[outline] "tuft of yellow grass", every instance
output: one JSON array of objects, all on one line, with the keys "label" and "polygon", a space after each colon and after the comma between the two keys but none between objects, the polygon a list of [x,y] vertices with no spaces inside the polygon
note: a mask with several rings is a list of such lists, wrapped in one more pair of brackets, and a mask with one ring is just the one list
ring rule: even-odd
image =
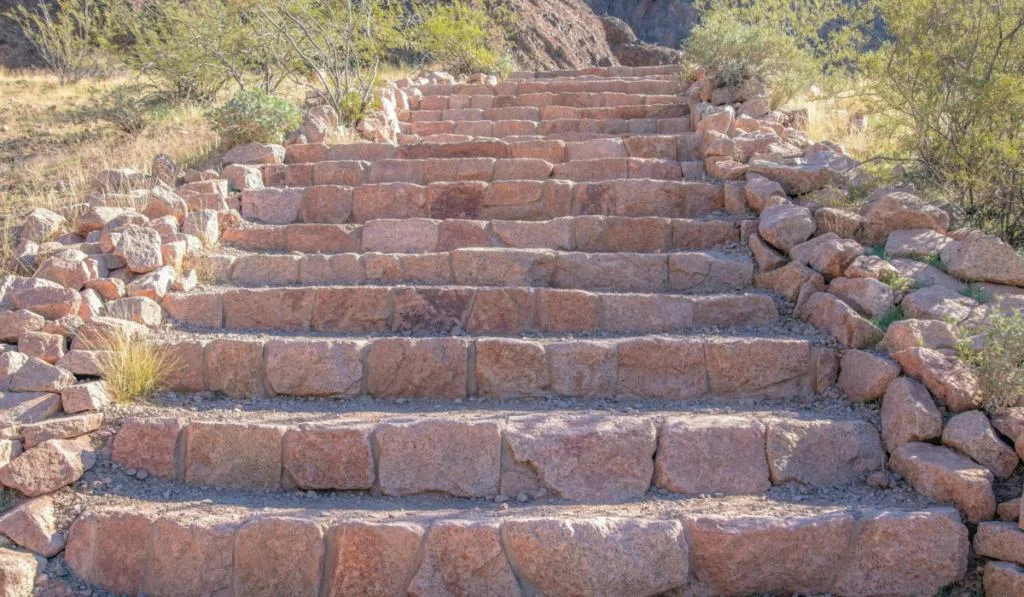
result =
[{"label": "tuft of yellow grass", "polygon": [[823,98],[806,98],[795,103],[807,108],[808,114],[808,135],[815,141],[828,140],[841,146],[852,156],[860,160],[865,160],[873,156],[876,143],[874,135],[875,116],[857,93],[854,91]]},{"label": "tuft of yellow grass", "polygon": [[103,356],[99,360],[100,373],[105,382],[108,393],[115,403],[122,404],[149,400],[157,393],[165,388],[170,375],[178,365],[165,348],[155,343],[145,335],[120,329],[103,336],[96,343],[96,348]]}]

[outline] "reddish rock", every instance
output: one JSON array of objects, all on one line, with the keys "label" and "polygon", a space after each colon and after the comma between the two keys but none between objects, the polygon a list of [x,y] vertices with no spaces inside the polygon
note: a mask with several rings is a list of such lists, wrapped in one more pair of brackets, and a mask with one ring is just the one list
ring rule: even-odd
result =
[{"label": "reddish rock", "polygon": [[110,317],[121,319],[149,327],[159,326],[163,320],[163,312],[159,303],[152,299],[144,296],[134,296],[115,300],[107,304],[107,312]]},{"label": "reddish rock", "polygon": [[909,292],[901,302],[901,307],[908,318],[921,319],[941,320],[954,323],[959,323],[967,319],[978,305],[977,301],[962,295],[955,289],[937,285],[923,288]]},{"label": "reddish rock", "polygon": [[88,437],[73,440],[65,440],[61,439],[49,440],[25,452],[0,469],[0,481],[4,486],[13,488],[30,497],[51,493],[78,480],[96,461]]},{"label": "reddish rock", "polygon": [[209,391],[222,392],[230,396],[240,398],[260,396],[263,391],[262,375],[263,353],[264,349],[262,341],[227,339],[215,339],[206,346],[205,357]]},{"label": "reddish rock", "polygon": [[219,595],[228,593],[231,586],[235,534],[239,525],[232,519],[191,512],[186,510],[178,515],[173,514],[162,517],[152,524],[152,545],[159,547],[151,551],[145,583],[145,594],[157,597],[169,597],[181,595]]},{"label": "reddish rock", "polygon": [[362,361],[366,346],[366,342],[326,340],[272,340],[267,342],[265,350],[266,378],[270,388],[275,394],[297,396],[328,396],[353,397],[360,394],[363,371]]},{"label": "reddish rock", "polygon": [[871,278],[834,278],[829,286],[829,292],[841,299],[866,318],[876,320],[884,316],[895,307],[895,299],[893,291],[889,286]]},{"label": "reddish rock", "polygon": [[966,572],[969,556],[969,543],[967,530],[956,511],[944,507],[914,512],[884,511],[867,513],[858,520],[858,531],[844,566],[832,588],[832,592],[839,595],[936,595],[945,587],[963,578]]},{"label": "reddish rock", "polygon": [[795,315],[817,327],[827,331],[840,342],[851,348],[865,348],[875,345],[883,336],[882,331],[871,322],[863,318],[851,307],[833,295],[821,292],[817,292],[811,295],[802,305],[798,306]]},{"label": "reddish rock", "polygon": [[1013,443],[1019,456],[1024,454],[1024,407],[1013,407],[1001,409],[991,415],[991,424],[1002,434],[1010,439]]},{"label": "reddish rock", "polygon": [[810,211],[806,208],[790,204],[781,204],[769,207],[762,212],[758,230],[762,238],[770,244],[783,251],[787,251],[806,240],[814,233],[816,226]]},{"label": "reddish rock", "polygon": [[797,262],[791,262],[786,265],[772,271],[759,273],[755,277],[755,285],[759,288],[774,290],[790,301],[795,302],[799,296],[800,290],[804,285],[810,283],[818,292],[824,292],[827,288],[823,277],[812,269]]},{"label": "reddish rock", "polygon": [[[583,415],[579,416],[550,416],[517,418],[510,421],[504,436],[510,455],[519,470],[510,470],[502,477],[501,492],[507,495],[530,493],[543,488],[562,498],[574,500],[620,500],[643,496],[650,486],[656,445],[656,429],[651,421],[638,418],[616,418]],[[533,487],[522,476],[525,469],[538,475]]]},{"label": "reddish rock", "polygon": [[1024,565],[1024,531],[1019,528],[1017,524],[1010,522],[993,522],[980,522],[975,533],[973,545],[975,552],[978,556],[1015,563],[1019,565]]},{"label": "reddish rock", "polygon": [[14,392],[40,392],[59,393],[66,387],[75,383],[75,377],[69,372],[61,368],[52,365],[38,358],[29,358],[11,375],[9,387]]},{"label": "reddish rock", "polygon": [[378,475],[381,491],[387,495],[408,495],[436,491],[462,497],[477,497],[492,496],[498,493],[501,444],[501,428],[497,423],[488,421],[470,422],[430,419],[408,424],[385,424],[378,428],[375,434],[378,456]]},{"label": "reddish rock", "polygon": [[866,204],[861,210],[861,214],[864,219],[862,234],[865,244],[874,245],[885,243],[890,233],[895,230],[914,229],[929,229],[944,234],[949,226],[949,215],[941,209],[923,202],[915,196],[904,192],[891,192]]},{"label": "reddish rock", "polygon": [[130,272],[142,274],[156,270],[162,266],[163,262],[161,249],[162,241],[158,232],[152,229],[134,225],[130,225],[119,231],[120,237],[116,245],[116,254],[124,259]]},{"label": "reddish rock", "polygon": [[24,425],[21,430],[25,448],[29,449],[45,441],[53,439],[70,439],[90,433],[99,429],[103,421],[103,415],[99,413],[87,413],[89,414],[76,415],[57,418],[37,423]]},{"label": "reddish rock", "polygon": [[340,490],[371,489],[375,478],[374,462],[370,444],[369,429],[362,427],[324,424],[304,426],[288,431],[284,437],[283,467],[286,478],[295,486],[302,489],[333,489]]},{"label": "reddish rock", "polygon": [[[0,392],[0,425],[15,425],[42,421],[60,412],[61,408],[61,400],[59,395],[48,393],[34,393]],[[0,355],[0,365],[4,356]]]},{"label": "reddish rock", "polygon": [[795,340],[758,339],[724,339],[706,342],[705,351],[710,389],[712,395],[723,397],[747,396],[770,397],[789,397],[803,395],[809,389],[810,359],[810,348],[807,342]]},{"label": "reddish rock", "polygon": [[707,394],[708,388],[705,361],[705,349],[703,341],[692,339],[660,338],[655,337],[621,341],[618,346],[617,377],[616,395],[623,397],[643,398],[690,399],[698,398]]},{"label": "reddish rock", "polygon": [[669,420],[661,426],[654,472],[654,484],[662,489],[685,494],[732,494],[759,493],[771,488],[768,465],[765,455],[765,426],[758,421],[743,417],[724,415],[710,415]]},{"label": "reddish rock", "polygon": [[23,503],[7,511],[0,519],[0,533],[21,547],[47,558],[52,557],[64,549],[65,536],[57,530],[53,500],[52,496],[41,496]]},{"label": "reddish rock", "polygon": [[1018,286],[1024,286],[1024,259],[1019,256],[1013,248],[996,237],[978,235],[950,243],[942,248],[941,257],[950,274],[963,280],[985,282]]},{"label": "reddish rock", "polygon": [[130,418],[125,420],[115,438],[113,444],[112,457],[114,461],[126,468],[142,469],[157,477],[172,480],[177,477],[177,449],[180,432],[185,426],[184,419],[166,417],[162,418]]},{"label": "reddish rock", "polygon": [[893,354],[893,358],[903,367],[904,374],[922,381],[940,402],[953,412],[961,412],[979,408],[983,401],[978,380],[970,367],[958,359],[933,349],[921,348],[909,348]]},{"label": "reddish rock", "polygon": [[452,521],[434,522],[427,535],[423,547],[423,559],[407,590],[409,597],[428,597],[436,595],[487,595],[493,597],[519,597],[521,593],[519,585],[503,550],[497,523],[487,522]]},{"label": "reddish rock", "polygon": [[555,252],[547,250],[490,248],[455,249],[451,254],[454,281],[461,285],[500,286],[549,286],[553,278],[555,269]]},{"label": "reddish rock", "polygon": [[984,566],[983,585],[984,592],[987,597],[1016,597],[1024,593],[1024,568],[1005,562],[989,562]]},{"label": "reddish rock", "polygon": [[891,232],[885,245],[885,253],[890,256],[895,257],[926,258],[937,256],[945,246],[952,242],[951,238],[930,229],[906,229]]},{"label": "reddish rock", "polygon": [[866,251],[858,242],[848,239],[830,238],[815,247],[806,262],[812,268],[826,276],[832,278],[841,277],[851,264]]},{"label": "reddish rock", "polygon": [[320,590],[323,558],[325,553],[324,532],[318,522],[300,518],[286,518],[266,517],[252,520],[242,525],[237,532],[235,543],[233,570],[233,594],[255,597],[270,597],[293,596],[316,597]]},{"label": "reddish rock", "polygon": [[900,374],[900,368],[896,363],[871,353],[854,349],[844,351],[840,364],[841,368],[838,383],[851,401],[858,402],[866,402],[882,397],[891,383]]},{"label": "reddish rock", "polygon": [[942,431],[942,417],[926,387],[918,382],[907,377],[899,377],[890,383],[881,404],[881,418],[882,436],[888,451],[892,452],[907,442],[924,442],[938,438]]},{"label": "reddish rock", "polygon": [[64,561],[78,577],[105,590],[118,594],[136,595],[142,592],[146,573],[150,542],[151,521],[146,515],[125,513],[117,511],[105,512],[86,512],[76,520],[70,531]]},{"label": "reddish rock", "polygon": [[40,264],[35,274],[37,278],[49,280],[57,283],[66,288],[73,290],[80,290],[86,282],[95,277],[86,263],[86,254],[76,250],[66,250],[48,258]]},{"label": "reddish rock", "polygon": [[997,436],[984,412],[973,410],[955,415],[947,422],[942,434],[942,443],[964,453],[980,464],[988,468],[997,478],[1004,479],[1012,475],[1019,461],[1016,453]]},{"label": "reddish rock", "polygon": [[511,520],[502,525],[502,532],[509,558],[516,563],[517,571],[524,582],[545,595],[654,595],[686,585],[689,572],[689,551],[681,523],[677,521],[642,521],[601,518],[597,519],[566,520],[550,519]]},{"label": "reddish rock", "polygon": [[18,342],[19,337],[27,332],[33,332],[41,330],[45,324],[45,319],[40,315],[28,310],[23,309],[14,311],[0,311],[0,342],[9,343],[13,343]]},{"label": "reddish rock", "polygon": [[0,587],[5,597],[31,597],[36,583],[39,561],[32,555],[8,549],[0,548]]},{"label": "reddish rock", "polygon": [[40,359],[50,364],[55,364],[65,355],[65,338],[60,335],[41,332],[25,332],[18,338],[18,350],[25,355]]},{"label": "reddish rock", "polygon": [[206,422],[193,422],[186,427],[184,438],[184,480],[191,485],[207,485],[219,487],[271,490],[280,488],[282,465],[282,441],[285,429],[281,426]]},{"label": "reddish rock", "polygon": [[957,343],[956,335],[952,326],[946,322],[934,320],[907,319],[894,322],[888,327],[881,346],[892,355],[905,349],[916,348],[945,349],[954,348]]},{"label": "reddish rock", "polygon": [[997,507],[997,515],[1000,520],[1006,522],[1017,522],[1020,515],[1021,498],[1015,498],[998,503]]},{"label": "reddish rock", "polygon": [[58,235],[66,223],[65,218],[59,214],[44,208],[35,208],[26,216],[19,233],[19,238],[39,243],[49,241]]},{"label": "reddish rock", "polygon": [[[668,281],[671,289],[688,293],[725,292],[744,289],[751,285],[753,278],[753,263],[748,257],[710,251],[694,252],[671,253],[668,262]],[[652,288],[648,290],[658,290],[661,288]],[[608,274],[613,275],[614,269]]]},{"label": "reddish rock", "polygon": [[989,470],[947,448],[911,441],[901,446],[892,453],[889,464],[893,471],[903,476],[917,492],[937,501],[956,504],[971,522],[990,520],[994,515],[996,506],[992,486],[993,476]]},{"label": "reddish rock", "polygon": [[379,523],[361,522],[340,522],[330,535],[333,544],[327,564],[326,572],[328,580],[327,597],[345,597],[351,595],[370,597],[389,597],[405,593],[407,580],[413,575],[424,530],[419,524],[398,522]]},{"label": "reddish rock", "polygon": [[543,395],[548,385],[548,377],[546,368],[544,347],[540,343],[522,340],[482,338],[476,341],[475,375],[478,395],[503,399],[536,396]]},{"label": "reddish rock", "polygon": [[70,315],[77,315],[81,306],[81,296],[77,291],[63,287],[53,282],[39,279],[33,279],[34,283],[30,286],[13,290],[12,297],[15,309],[24,309],[40,315],[49,320],[55,320]]},{"label": "reddish rock", "polygon": [[467,360],[468,344],[465,340],[456,338],[426,338],[422,339],[389,338],[374,341],[366,358],[367,392],[377,398],[420,397],[431,398],[452,398],[465,397],[467,393]]},{"label": "reddish rock", "polygon": [[547,344],[546,350],[551,378],[551,391],[557,395],[584,398],[589,398],[614,395],[616,379],[616,351],[613,343],[596,341],[574,341]]},{"label": "reddish rock", "polygon": [[766,441],[767,458],[773,484],[781,484],[793,482],[808,485],[838,485],[863,477],[872,472],[882,470],[886,459],[877,432],[870,423],[862,421],[799,420],[772,421],[768,426]]}]

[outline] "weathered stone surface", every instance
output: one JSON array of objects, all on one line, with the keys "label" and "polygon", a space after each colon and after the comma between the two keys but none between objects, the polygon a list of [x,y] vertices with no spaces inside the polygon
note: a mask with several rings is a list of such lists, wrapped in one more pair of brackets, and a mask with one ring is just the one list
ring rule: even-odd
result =
[{"label": "weathered stone surface", "polygon": [[703,342],[695,340],[660,338],[656,337],[622,341],[618,346],[617,377],[617,395],[624,397],[681,399],[698,398],[708,393]]},{"label": "weathered stone surface", "polygon": [[1016,286],[1024,286],[1024,259],[1017,254],[1011,246],[994,237],[979,235],[950,243],[942,248],[941,256],[950,274],[963,280],[995,283]]},{"label": "weathered stone surface", "polygon": [[551,378],[551,391],[557,395],[584,398],[589,398],[614,395],[616,379],[616,349],[610,342],[590,341],[571,341],[547,344],[546,350]]},{"label": "weathered stone surface", "polygon": [[41,496],[23,503],[7,511],[0,519],[0,533],[21,547],[44,557],[52,557],[64,549],[65,537],[56,527],[56,523],[53,499],[51,496]]},{"label": "weathered stone surface", "polygon": [[581,595],[600,596],[633,595],[654,595],[686,584],[689,571],[689,552],[681,523],[677,521],[641,521],[600,518],[591,520],[528,519],[511,521],[502,525],[502,535],[508,550],[508,557],[515,563],[521,577],[530,586],[546,595]]},{"label": "weathered stone surface", "polygon": [[11,376],[9,386],[12,392],[40,392],[59,393],[66,387],[75,383],[75,377],[68,371],[50,364],[40,359],[30,357]]},{"label": "weathered stone surface", "polygon": [[855,402],[866,402],[882,397],[891,383],[900,374],[900,368],[896,363],[871,353],[854,349],[850,349],[845,351],[841,359],[841,368],[838,383],[849,399]]},{"label": "weathered stone surface", "polygon": [[374,464],[368,428],[359,426],[322,424],[305,426],[288,431],[284,437],[283,467],[287,480],[296,487],[303,489],[333,489],[340,490],[371,489],[375,478]]},{"label": "weathered stone surface", "polygon": [[907,317],[918,319],[940,320],[956,323],[962,322],[970,316],[973,309],[978,306],[977,300],[961,295],[956,289],[935,285],[915,290],[907,294],[901,303],[901,307]]},{"label": "weathered stone surface", "polygon": [[21,288],[14,289],[11,293],[15,309],[24,309],[40,315],[49,320],[56,320],[71,315],[77,315],[81,306],[81,296],[77,291],[63,287],[56,283],[51,281],[34,278],[31,284]]},{"label": "weathered stone surface", "polygon": [[783,255],[763,241],[759,234],[752,234],[747,241],[756,261],[760,272],[769,272],[783,266],[788,263],[788,259]]},{"label": "weathered stone surface", "polygon": [[758,230],[762,238],[770,244],[783,251],[788,251],[795,246],[807,240],[815,231],[816,225],[809,209],[791,204],[783,204],[769,207],[762,212]]},{"label": "weathered stone surface", "polygon": [[193,422],[186,427],[184,438],[184,479],[188,484],[238,488],[272,490],[280,487],[282,466],[282,442],[285,428],[280,426],[210,422]]},{"label": "weathered stone surface", "polygon": [[30,497],[34,497],[55,491],[78,480],[96,461],[88,437],[72,440],[61,439],[49,440],[25,452],[0,469],[0,483],[7,487],[12,487]]},{"label": "weathered stone surface", "polygon": [[1024,593],[1024,568],[1005,562],[989,562],[984,566],[983,587],[986,597],[1015,597]]},{"label": "weathered stone surface", "polygon": [[779,183],[754,173],[747,173],[744,191],[748,207],[759,213],[768,206],[788,200],[788,196],[784,188]]},{"label": "weathered stone surface", "polygon": [[858,535],[850,547],[850,553],[832,589],[833,593],[840,595],[935,595],[944,587],[961,579],[967,571],[969,544],[967,529],[960,521],[959,514],[953,509],[935,508],[915,512],[886,511],[869,513],[858,520]]},{"label": "weathered stone surface", "polygon": [[893,471],[903,476],[917,492],[938,501],[956,504],[972,523],[991,519],[994,515],[996,505],[992,487],[993,476],[989,470],[976,464],[968,458],[960,455],[948,448],[911,441],[901,446],[892,453],[889,464]]},{"label": "weathered stone surface", "polygon": [[89,279],[95,277],[85,262],[86,255],[79,251],[70,250],[61,252],[47,259],[40,264],[35,274],[37,278],[46,279],[57,283],[66,288],[73,290],[80,290]]},{"label": "weathered stone surface", "polygon": [[981,407],[983,400],[978,380],[970,366],[958,359],[933,349],[923,348],[909,348],[893,354],[893,358],[901,365],[906,375],[922,381],[940,402],[953,412],[961,412]]},{"label": "weathered stone surface", "polygon": [[[806,342],[794,340],[756,339],[724,339],[706,342],[705,348],[710,394],[722,397],[745,396],[772,397],[790,397],[804,394],[809,389],[809,375],[810,347]],[[743,363],[743,367],[738,367],[737,363]]]},{"label": "weathered stone surface", "polygon": [[132,514],[115,511],[109,512],[86,512],[77,519],[71,529],[64,559],[77,576],[105,590],[118,594],[139,594],[143,588],[149,550],[151,522],[144,514]]},{"label": "weathered stone surface", "polygon": [[873,426],[863,421],[795,420],[769,422],[766,439],[767,457],[773,485],[794,482],[809,485],[832,485],[846,483],[883,468],[885,457],[877,432]]},{"label": "weathered stone surface", "polygon": [[[656,429],[651,421],[639,418],[612,418],[601,416],[550,416],[516,418],[510,421],[505,436],[511,459],[535,472],[541,486],[561,498],[577,500],[620,500],[643,496],[650,486],[656,445]],[[527,489],[514,470],[502,479],[501,492],[507,495],[517,494]]]},{"label": "weathered stone surface", "polygon": [[215,339],[206,346],[205,359],[209,391],[222,392],[233,397],[241,398],[259,396],[263,391],[262,372],[264,343],[258,341],[227,339]]},{"label": "weathered stone surface", "polygon": [[180,431],[185,427],[185,420],[177,418],[164,417],[162,418],[130,418],[125,420],[115,438],[113,444],[112,458],[117,463],[127,468],[143,469],[155,477],[174,480],[177,476],[177,449]]},{"label": "weathered stone surface", "polygon": [[793,259],[811,267],[817,271],[830,278],[840,277],[854,260],[864,254],[864,248],[854,240],[840,238],[833,232],[808,240],[792,248],[790,254]]},{"label": "weathered stone surface", "polygon": [[99,412],[69,416],[47,420],[42,422],[24,425],[21,430],[25,448],[29,449],[50,439],[71,439],[98,430],[103,421],[103,415]]},{"label": "weathered stone surface", "polygon": [[887,255],[894,257],[927,258],[938,255],[943,248],[950,243],[952,239],[931,229],[909,229],[907,230],[898,230],[891,232],[885,245],[885,251]]},{"label": "weathered stone surface", "polygon": [[992,414],[991,419],[991,424],[1002,434],[1009,438],[1013,443],[1019,456],[1024,454],[1024,407],[1001,408],[998,412]]},{"label": "weathered stone surface", "polygon": [[889,286],[871,278],[841,278],[834,278],[829,286],[829,292],[837,296],[866,318],[878,319],[893,309],[895,305],[895,299],[893,291]]},{"label": "weathered stone surface", "polygon": [[39,563],[33,555],[12,550],[0,548],[0,589],[5,597],[32,597]]},{"label": "weathered stone surface", "polygon": [[865,244],[874,245],[885,243],[890,233],[895,230],[914,229],[929,229],[944,234],[949,226],[949,215],[939,208],[924,203],[916,196],[903,192],[891,192],[865,205],[860,211],[864,219],[862,234]]},{"label": "weathered stone surface", "polygon": [[25,332],[18,338],[18,349],[22,354],[42,360],[50,364],[55,364],[65,355],[65,338],[61,335],[42,332]]},{"label": "weathered stone surface", "polygon": [[830,333],[840,342],[851,348],[866,348],[874,345],[883,338],[883,333],[876,325],[859,315],[854,309],[838,298],[828,293],[818,292],[810,296],[796,311],[796,316]]},{"label": "weathered stone surface", "polygon": [[854,259],[847,268],[843,274],[843,276],[851,278],[864,278],[881,279],[887,276],[894,276],[899,275],[899,270],[886,261],[876,256],[862,255]]},{"label": "weathered stone surface", "polygon": [[518,583],[502,548],[497,524],[489,522],[445,521],[433,524],[427,535],[423,547],[423,559],[407,590],[410,597],[429,597],[437,595],[486,595],[494,597],[517,597],[521,594]]},{"label": "weathered stone surface", "polygon": [[316,597],[320,590],[322,570],[321,564],[325,551],[323,530],[318,522],[300,518],[286,518],[266,517],[249,521],[238,530],[235,543],[233,571],[233,583],[234,594],[256,597]]},{"label": "weathered stone surface", "polygon": [[881,347],[892,354],[911,348],[948,349],[956,347],[957,339],[952,326],[948,323],[936,320],[907,319],[894,322],[887,329]]},{"label": "weathered stone surface", "polygon": [[942,431],[942,417],[926,387],[920,383],[907,377],[898,377],[889,384],[881,405],[881,418],[882,436],[888,451],[892,452],[904,444],[910,442],[924,442],[938,438]]},{"label": "weathered stone surface", "polygon": [[326,572],[328,579],[327,597],[345,597],[351,595],[359,595],[369,597],[389,597],[405,593],[407,580],[413,575],[424,530],[419,524],[404,522],[382,523],[360,522],[345,522],[336,526],[330,536],[333,543],[332,557],[328,559]]},{"label": "weathered stone surface", "polygon": [[501,430],[498,424],[490,421],[468,422],[449,420],[424,420],[413,423],[382,425],[375,433],[378,457],[378,475],[381,491],[388,495],[406,495],[436,491],[462,497],[492,496],[498,494],[501,445]]},{"label": "weathered stone surface", "polygon": [[39,243],[45,242],[50,240],[59,234],[66,222],[64,217],[50,210],[43,208],[35,208],[26,216],[19,234],[19,238]]},{"label": "weathered stone surface", "polygon": [[1021,501],[1021,498],[1015,498],[1004,501],[997,504],[997,515],[1000,520],[1006,522],[1017,522],[1019,518]]},{"label": "weathered stone surface", "polygon": [[13,311],[0,311],[0,342],[9,343],[16,343],[23,333],[41,330],[45,324],[45,320],[41,315],[25,309]]},{"label": "weathered stone surface", "polygon": [[116,254],[124,259],[130,271],[141,274],[156,270],[163,265],[163,261],[161,248],[162,242],[159,232],[150,228],[134,225],[130,225],[119,231],[120,236],[116,246]]},{"label": "weathered stone surface", "polygon": [[485,338],[476,341],[475,375],[478,395],[503,399],[543,395],[548,385],[548,377],[545,362],[545,351],[540,343],[522,340]]},{"label": "weathered stone surface", "polygon": [[374,342],[366,358],[367,390],[372,396],[381,398],[418,397],[435,398],[455,398],[467,396],[467,341],[456,338],[428,338],[422,339],[388,338]]},{"label": "weathered stone surface", "polygon": [[257,165],[268,164],[278,164],[283,163],[286,152],[284,147],[279,145],[255,143],[250,143],[237,146],[228,151],[221,159],[223,164],[253,164]]},{"label": "weathered stone surface", "polygon": [[828,233],[834,233],[843,238],[857,238],[863,221],[859,214],[844,209],[829,207],[822,207],[815,212],[815,220],[819,232]]},{"label": "weathered stone surface", "polygon": [[708,586],[712,594],[725,595],[816,593],[831,585],[837,572],[845,563],[847,548],[854,526],[853,517],[848,513],[796,514],[783,517],[747,516],[731,514],[711,515],[685,520],[692,555],[691,566],[696,578]]},{"label": "weathered stone surface", "polygon": [[107,310],[108,316],[155,328],[163,322],[163,312],[159,304],[151,298],[143,296],[136,296],[118,299],[107,304]]},{"label": "weathered stone surface", "polygon": [[996,434],[984,412],[972,410],[955,415],[948,421],[942,434],[942,443],[964,453],[980,464],[988,468],[997,478],[1004,479],[1013,474],[1019,459],[1013,449],[1002,441]]},{"label": "weathered stone surface", "polygon": [[809,267],[794,261],[789,263],[784,266],[772,271],[759,273],[755,277],[755,285],[759,288],[772,289],[791,301],[796,301],[799,296],[801,288],[808,283],[820,292],[824,292],[827,287],[823,277]]},{"label": "weathered stone surface", "polygon": [[265,353],[267,382],[271,390],[277,394],[296,396],[329,396],[352,397],[360,395],[363,372],[362,361],[366,343],[355,341],[318,340],[271,340],[266,344]]},{"label": "weathered stone surface", "polygon": [[60,412],[61,406],[60,396],[52,393],[38,393],[0,392],[0,424],[7,425],[13,425],[37,422],[44,420]]},{"label": "weathered stone surface", "polygon": [[654,472],[654,484],[662,489],[685,494],[732,494],[759,493],[771,488],[771,483],[765,449],[765,426],[756,420],[738,416],[714,415],[682,418],[667,421],[661,426]]},{"label": "weathered stone surface", "polygon": [[238,525],[234,519],[187,512],[177,516],[172,514],[153,521],[151,533],[152,543],[156,548],[151,551],[145,583],[145,594],[157,597],[171,597],[181,595],[222,595],[230,591],[231,585],[235,535]]},{"label": "weathered stone surface", "polygon": [[1024,566],[1024,531],[1019,528],[1017,524],[1010,522],[992,522],[983,522],[978,525],[973,544],[977,555],[997,560],[1012,562]]}]

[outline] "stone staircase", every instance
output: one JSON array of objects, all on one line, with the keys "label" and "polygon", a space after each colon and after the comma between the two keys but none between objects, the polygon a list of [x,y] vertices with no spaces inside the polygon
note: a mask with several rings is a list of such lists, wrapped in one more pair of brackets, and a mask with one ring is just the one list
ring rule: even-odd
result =
[{"label": "stone staircase", "polygon": [[[747,595],[752,594],[929,595],[964,576],[968,561],[968,531],[955,508],[941,507],[887,478],[877,410],[842,399],[835,390],[841,346],[817,329],[794,319],[790,301],[754,287],[755,262],[745,245],[756,222],[728,212],[726,184],[706,176],[682,81],[672,67],[620,68],[524,75],[496,84],[423,84],[402,119],[401,144],[292,145],[281,163],[241,166],[234,196],[244,220],[224,229],[217,249],[191,259],[206,282],[194,291],[167,294],[161,302],[168,324],[157,337],[177,364],[169,397],[128,409],[111,446],[81,485],[86,508],[70,530],[64,561],[75,576],[113,594],[273,596],[410,595]],[[195,193],[227,194],[223,180],[191,183]]]}]

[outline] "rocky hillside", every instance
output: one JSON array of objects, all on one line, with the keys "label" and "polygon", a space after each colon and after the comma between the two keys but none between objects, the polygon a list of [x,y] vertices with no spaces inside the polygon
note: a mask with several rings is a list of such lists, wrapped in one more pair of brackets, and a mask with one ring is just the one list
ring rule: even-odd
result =
[{"label": "rocky hillside", "polygon": [[641,40],[655,44],[677,48],[697,21],[697,15],[691,0],[585,0],[596,15],[608,15],[620,18],[631,26]]}]

